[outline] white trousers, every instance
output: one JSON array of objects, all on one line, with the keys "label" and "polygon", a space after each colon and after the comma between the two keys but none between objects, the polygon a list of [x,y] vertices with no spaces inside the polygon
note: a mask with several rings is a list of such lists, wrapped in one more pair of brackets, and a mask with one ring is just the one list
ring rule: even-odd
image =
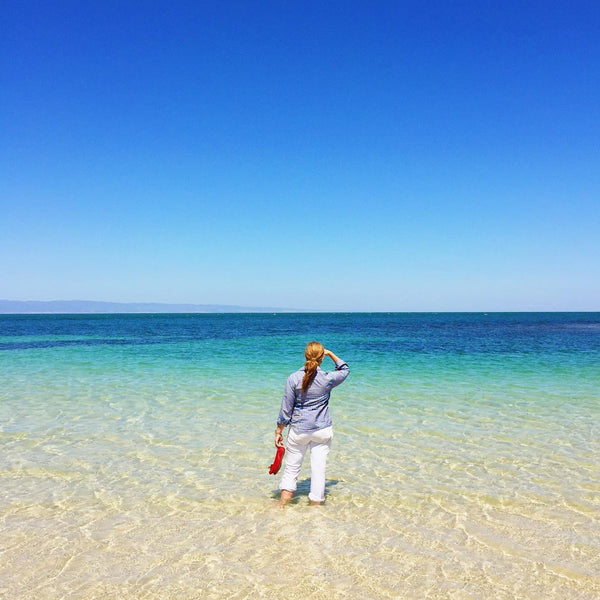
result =
[{"label": "white trousers", "polygon": [[284,471],[280,486],[281,490],[295,491],[297,487],[297,480],[306,451],[310,447],[311,477],[309,500],[320,502],[324,500],[325,478],[327,458],[330,448],[334,430],[330,426],[317,431],[304,433],[297,433],[290,428],[287,439]]}]

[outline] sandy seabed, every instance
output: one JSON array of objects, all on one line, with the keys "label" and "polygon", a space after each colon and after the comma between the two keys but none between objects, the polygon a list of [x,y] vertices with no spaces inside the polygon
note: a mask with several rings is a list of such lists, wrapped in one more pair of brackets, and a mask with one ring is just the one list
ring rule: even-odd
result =
[{"label": "sandy seabed", "polygon": [[308,507],[306,480],[291,505],[281,510],[274,497],[242,501],[235,497],[199,501],[184,493],[134,500],[104,491],[92,492],[88,499],[66,502],[49,498],[46,502],[4,510],[1,523],[0,597],[4,600],[105,599],[240,599],[249,598],[366,599],[493,599],[595,600],[600,597],[600,532],[596,516],[581,506],[550,506],[542,503],[498,502],[490,498],[461,496],[451,493],[401,499],[383,494],[371,499],[358,495],[331,498],[323,507]]}]

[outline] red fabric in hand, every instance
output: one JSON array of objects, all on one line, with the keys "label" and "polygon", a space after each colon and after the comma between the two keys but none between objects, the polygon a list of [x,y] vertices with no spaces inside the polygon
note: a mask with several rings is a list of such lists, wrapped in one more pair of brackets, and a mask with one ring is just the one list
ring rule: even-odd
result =
[{"label": "red fabric in hand", "polygon": [[281,466],[283,456],[285,452],[285,448],[281,445],[277,450],[274,461],[270,466],[269,470],[269,474],[277,474]]}]

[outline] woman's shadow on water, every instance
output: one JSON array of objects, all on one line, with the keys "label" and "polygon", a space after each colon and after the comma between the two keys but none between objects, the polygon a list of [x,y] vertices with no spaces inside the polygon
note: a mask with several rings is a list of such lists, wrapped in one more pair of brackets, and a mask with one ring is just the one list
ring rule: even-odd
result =
[{"label": "woman's shadow on water", "polygon": [[[297,504],[304,497],[306,500],[310,491],[310,477],[297,482],[297,488],[292,499],[290,500],[289,504]],[[324,493],[326,501],[329,494],[330,488],[337,484],[339,480],[330,479],[325,481],[325,488]],[[272,499],[279,499],[281,490],[277,489],[272,491]]]}]

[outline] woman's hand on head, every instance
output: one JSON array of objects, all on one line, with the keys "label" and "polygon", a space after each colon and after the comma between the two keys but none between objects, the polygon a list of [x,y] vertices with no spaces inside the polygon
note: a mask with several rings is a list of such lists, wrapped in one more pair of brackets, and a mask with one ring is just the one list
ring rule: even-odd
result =
[{"label": "woman's hand on head", "polygon": [[328,356],[333,361],[337,363],[337,362],[339,359],[339,357],[333,352],[327,349],[324,349],[324,356]]}]

